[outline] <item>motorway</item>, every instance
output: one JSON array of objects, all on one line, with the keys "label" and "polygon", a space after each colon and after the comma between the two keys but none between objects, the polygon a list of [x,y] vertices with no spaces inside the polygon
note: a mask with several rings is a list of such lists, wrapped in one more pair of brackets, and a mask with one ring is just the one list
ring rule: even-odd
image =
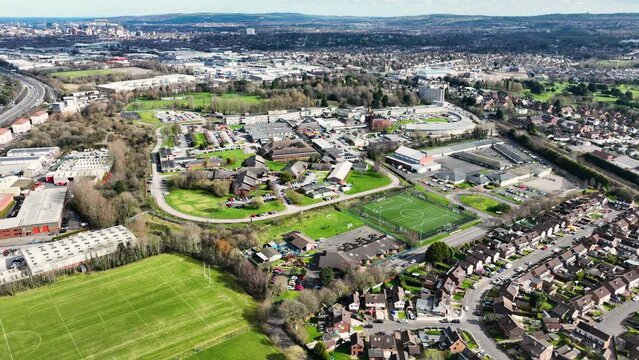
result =
[{"label": "motorway", "polygon": [[[402,187],[398,177],[385,169],[380,170],[391,179],[391,183],[387,186],[372,190],[366,191],[352,195],[342,195],[336,199],[322,202],[315,204],[306,206],[286,205],[286,209],[277,213],[260,217],[256,219],[251,218],[231,219],[215,219],[195,216],[183,213],[172,207],[167,203],[164,194],[168,190],[162,182],[162,177],[157,170],[157,165],[152,158],[152,178],[150,187],[151,193],[160,209],[173,216],[184,220],[202,223],[224,224],[229,223],[250,223],[254,220],[259,221],[273,219],[298,213],[320,207],[362,197],[376,193]],[[156,130],[157,142],[152,153],[154,159],[162,143],[161,127]],[[369,160],[370,165],[374,164]]]},{"label": "motorway", "polygon": [[20,102],[0,115],[0,126],[5,127],[10,125],[13,121],[22,116],[23,116],[32,109],[42,104],[46,95],[47,91],[46,85],[32,78],[0,68],[0,73],[10,76],[17,79],[22,82],[24,88],[27,92]]}]

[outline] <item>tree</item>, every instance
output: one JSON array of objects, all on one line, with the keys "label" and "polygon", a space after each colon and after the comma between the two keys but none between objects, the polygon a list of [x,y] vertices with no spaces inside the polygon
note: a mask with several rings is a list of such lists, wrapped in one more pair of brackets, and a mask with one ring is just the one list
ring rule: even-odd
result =
[{"label": "tree", "polygon": [[298,345],[294,345],[287,348],[283,351],[283,354],[286,360],[295,360],[302,359],[306,355],[304,349]]},{"label": "tree", "polygon": [[442,242],[436,242],[427,249],[425,253],[425,257],[427,262],[434,263],[441,262],[450,257],[454,254],[454,250],[446,244]]},{"label": "tree", "polygon": [[284,185],[285,184],[288,183],[294,180],[294,178],[292,174],[288,171],[283,171],[280,175],[280,179]]},{"label": "tree", "polygon": [[324,360],[328,360],[332,359],[328,351],[324,342],[320,341],[319,340],[313,349],[313,353],[314,353],[317,359]]},{"label": "tree", "polygon": [[322,268],[320,271],[320,279],[323,285],[328,285],[334,278],[334,273],[332,269],[330,268]]}]

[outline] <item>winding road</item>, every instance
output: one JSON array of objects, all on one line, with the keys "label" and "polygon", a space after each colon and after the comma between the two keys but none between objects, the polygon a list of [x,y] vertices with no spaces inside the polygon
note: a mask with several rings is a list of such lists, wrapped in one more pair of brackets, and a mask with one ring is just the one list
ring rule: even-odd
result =
[{"label": "winding road", "polygon": [[[249,223],[255,221],[260,221],[278,218],[284,216],[290,215],[317,208],[341,202],[358,198],[392,189],[401,187],[399,178],[386,169],[382,169],[382,172],[391,179],[391,183],[383,187],[351,195],[343,194],[336,199],[322,202],[315,204],[306,206],[286,205],[286,209],[275,214],[263,216],[257,219],[248,218],[232,219],[218,219],[195,216],[181,212],[169,205],[163,195],[168,189],[162,183],[162,177],[158,171],[154,159],[153,161],[152,172],[151,193],[160,209],[174,217],[189,221],[200,223],[218,224],[237,223]],[[162,139],[161,128],[157,128],[156,133],[157,142],[152,153],[153,160],[162,144]],[[367,161],[372,165],[373,161]]]},{"label": "winding road", "polygon": [[0,115],[0,126],[9,126],[13,121],[22,116],[23,116],[32,109],[42,104],[47,92],[47,86],[35,79],[21,74],[12,72],[4,68],[0,68],[0,73],[10,76],[20,81],[27,92],[21,101]]}]

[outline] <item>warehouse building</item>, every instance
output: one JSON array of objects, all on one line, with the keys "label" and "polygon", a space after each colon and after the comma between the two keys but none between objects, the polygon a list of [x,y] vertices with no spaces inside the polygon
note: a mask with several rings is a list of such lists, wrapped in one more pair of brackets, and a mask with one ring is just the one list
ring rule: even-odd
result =
[{"label": "warehouse building", "polygon": [[60,231],[62,214],[64,208],[67,192],[67,188],[50,188],[31,192],[24,200],[18,213],[15,217],[0,219],[0,238],[8,238]]},{"label": "warehouse building", "polygon": [[346,179],[352,168],[353,163],[346,161],[337,164],[331,172],[326,179],[328,181],[338,183],[343,183]]},{"label": "warehouse building", "polygon": [[73,181],[85,180],[97,182],[104,178],[111,169],[112,163],[108,150],[94,150],[72,154],[63,161],[54,172],[51,172],[46,175],[46,181],[58,185],[65,185]]},{"label": "warehouse building", "polygon": [[95,231],[88,231],[57,241],[40,244],[32,246],[22,249],[28,271],[31,276],[53,271],[75,267],[91,259],[101,257],[116,252],[120,244],[127,246],[131,246],[137,242],[135,235],[122,225]]},{"label": "warehouse building", "polygon": [[416,173],[423,173],[440,169],[441,165],[433,162],[433,157],[421,151],[409,148],[405,146],[400,146],[393,154],[386,157],[386,162],[402,170],[404,170]]}]

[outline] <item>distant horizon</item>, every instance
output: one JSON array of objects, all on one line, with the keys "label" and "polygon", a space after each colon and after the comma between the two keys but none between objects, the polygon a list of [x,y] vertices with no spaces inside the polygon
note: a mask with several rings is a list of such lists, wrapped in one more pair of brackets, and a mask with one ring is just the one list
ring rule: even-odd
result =
[{"label": "distant horizon", "polygon": [[548,15],[555,14],[594,14],[639,13],[639,3],[635,0],[563,0],[559,2],[555,0],[488,0],[484,2],[473,0],[266,0],[238,0],[231,2],[224,0],[191,0],[179,3],[150,0],[111,0],[107,2],[97,2],[82,0],[60,0],[53,2],[46,0],[30,0],[22,2],[10,3],[6,2],[0,3],[0,12],[3,18],[82,18],[107,18],[127,16],[147,16],[171,14],[255,14],[288,13],[304,14],[312,16],[392,17],[441,14],[477,16],[506,16],[511,17]]},{"label": "distant horizon", "polygon": [[147,17],[177,15],[244,15],[248,16],[273,15],[282,15],[286,14],[307,16],[311,17],[360,18],[394,18],[432,16],[449,16],[472,17],[502,17],[506,18],[529,17],[539,17],[557,15],[563,15],[567,16],[574,15],[639,15],[639,10],[630,12],[601,12],[597,13],[593,12],[576,12],[570,13],[558,12],[554,12],[526,15],[500,15],[476,14],[454,13],[426,13],[410,15],[389,15],[385,16],[377,15],[350,15],[328,14],[317,14],[298,12],[178,12],[156,13],[128,15],[114,15],[110,16],[90,15],[66,16],[0,16],[0,20],[5,19],[70,19],[83,20],[106,19],[129,17]]}]

